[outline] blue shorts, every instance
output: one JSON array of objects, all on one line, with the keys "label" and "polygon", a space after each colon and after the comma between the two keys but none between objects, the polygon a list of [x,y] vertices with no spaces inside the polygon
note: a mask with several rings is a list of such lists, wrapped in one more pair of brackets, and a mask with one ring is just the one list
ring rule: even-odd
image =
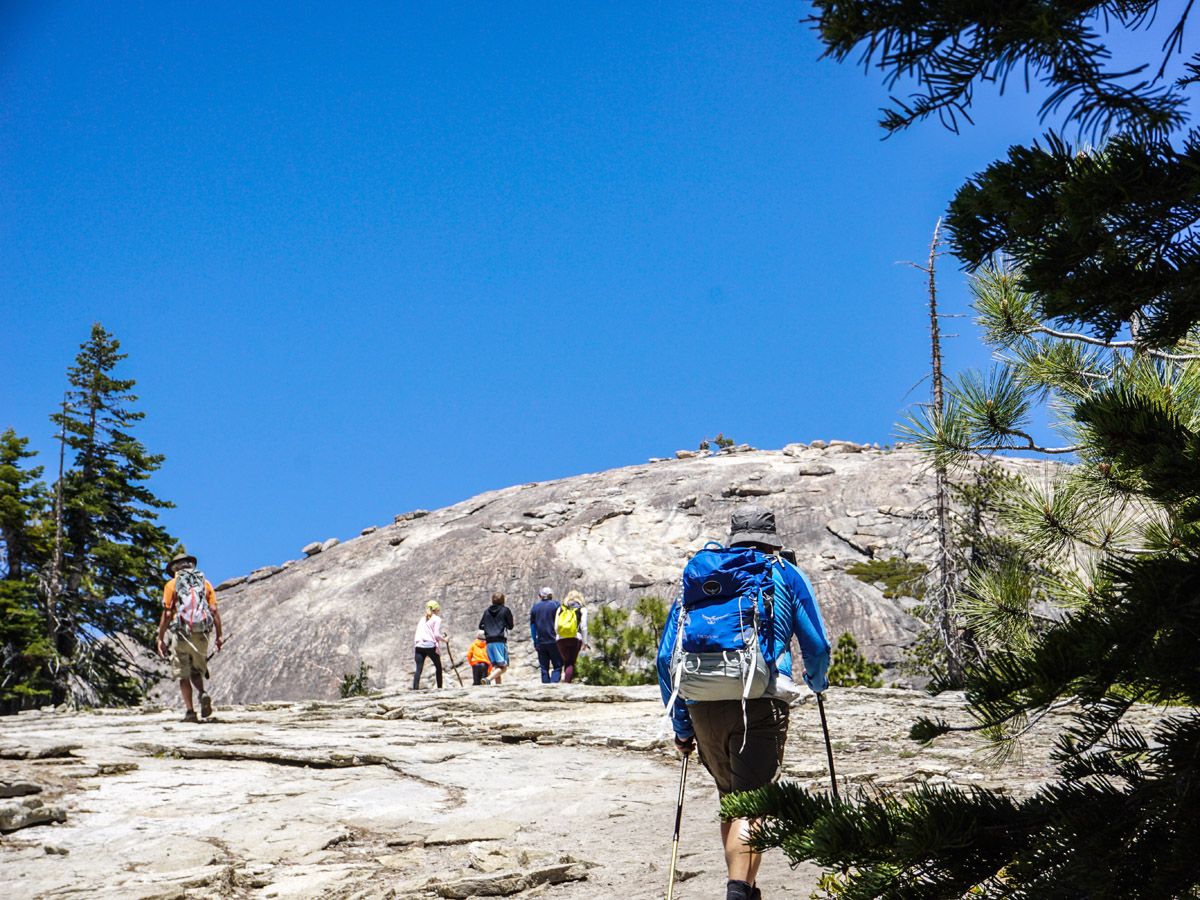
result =
[{"label": "blue shorts", "polygon": [[501,666],[509,666],[509,659],[507,642],[490,642],[486,646],[488,659],[492,665]]}]

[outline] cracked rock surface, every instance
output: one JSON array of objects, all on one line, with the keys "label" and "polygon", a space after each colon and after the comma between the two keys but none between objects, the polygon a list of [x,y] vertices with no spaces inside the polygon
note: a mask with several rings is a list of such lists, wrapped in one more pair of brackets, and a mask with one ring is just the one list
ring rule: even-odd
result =
[{"label": "cracked rock surface", "polygon": [[[679,774],[655,687],[506,686],[379,694],[352,700],[220,707],[208,723],[183,725],[178,710],[100,710],[84,713],[31,712],[5,719],[0,735],[0,781],[20,795],[3,803],[34,803],[61,810],[60,824],[29,825],[0,838],[6,897],[19,898],[415,898],[509,896],[594,900],[658,898],[664,893]],[[826,699],[840,782],[897,791],[921,782],[999,788],[1021,796],[1050,775],[1046,755],[1067,711],[1051,714],[1030,732],[1022,757],[994,770],[973,738],[949,735],[926,748],[906,740],[908,726],[921,713],[967,722],[958,694],[932,698],[916,691],[832,689]],[[717,840],[716,792],[705,772],[695,765],[689,774],[680,851],[680,900],[720,897],[724,882],[723,858]],[[826,789],[828,776],[815,703],[793,708],[784,774],[812,789]],[[790,870],[780,852],[770,853],[758,881],[766,898],[807,897],[819,873],[809,865]],[[1133,721],[1147,721],[1154,712],[1137,709]]]}]

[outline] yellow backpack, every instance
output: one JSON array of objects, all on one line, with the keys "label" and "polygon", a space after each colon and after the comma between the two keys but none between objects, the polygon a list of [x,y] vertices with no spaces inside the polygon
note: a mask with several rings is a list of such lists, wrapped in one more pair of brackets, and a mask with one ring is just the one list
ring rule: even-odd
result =
[{"label": "yellow backpack", "polygon": [[569,607],[563,605],[557,610],[555,618],[556,636],[561,639],[571,639],[577,636],[579,628],[579,612],[577,608]]}]

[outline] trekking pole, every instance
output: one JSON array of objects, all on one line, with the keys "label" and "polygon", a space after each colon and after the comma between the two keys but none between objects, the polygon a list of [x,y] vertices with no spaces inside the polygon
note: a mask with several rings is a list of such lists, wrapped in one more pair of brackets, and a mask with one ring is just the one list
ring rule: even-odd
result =
[{"label": "trekking pole", "polygon": [[[222,638],[221,645],[222,649],[227,644],[231,638],[231,635],[223,635]],[[219,651],[215,650],[208,654],[206,658],[206,662],[211,661],[217,653]]]},{"label": "trekking pole", "polygon": [[447,652],[447,657],[451,667],[456,676],[460,686],[464,686],[463,678],[456,665],[453,658],[448,641],[446,641],[445,644]]},{"label": "trekking pole", "polygon": [[[175,634],[186,643],[195,651],[199,654],[199,648],[182,632],[176,630]],[[207,654],[205,661],[206,663],[212,660],[217,651],[214,650],[212,653]],[[228,641],[228,637],[224,637],[222,641],[222,646]]]},{"label": "trekking pole", "polygon": [[827,755],[832,787],[833,796],[836,802],[840,802],[831,743],[826,717],[822,693],[817,693],[816,695]]},{"label": "trekking pole", "polygon": [[684,753],[683,758],[672,845],[672,853],[669,873],[669,877],[666,900],[673,900],[677,860],[686,777],[690,753]]}]

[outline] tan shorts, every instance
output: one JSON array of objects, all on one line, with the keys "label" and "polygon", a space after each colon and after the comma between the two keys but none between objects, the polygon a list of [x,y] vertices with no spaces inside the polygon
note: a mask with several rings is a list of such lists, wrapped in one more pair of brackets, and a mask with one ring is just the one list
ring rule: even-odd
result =
[{"label": "tan shorts", "polygon": [[207,661],[210,634],[202,632],[193,632],[187,635],[174,632],[174,650],[172,656],[172,672],[175,679],[179,680],[190,679],[194,674],[204,678],[208,678]]},{"label": "tan shorts", "polygon": [[741,700],[699,702],[688,705],[688,711],[694,728],[700,760],[713,778],[721,795],[763,787],[776,779],[782,763],[788,727],[789,711],[787,704],[781,700],[762,698],[746,701],[746,723],[743,727],[743,709]]}]

